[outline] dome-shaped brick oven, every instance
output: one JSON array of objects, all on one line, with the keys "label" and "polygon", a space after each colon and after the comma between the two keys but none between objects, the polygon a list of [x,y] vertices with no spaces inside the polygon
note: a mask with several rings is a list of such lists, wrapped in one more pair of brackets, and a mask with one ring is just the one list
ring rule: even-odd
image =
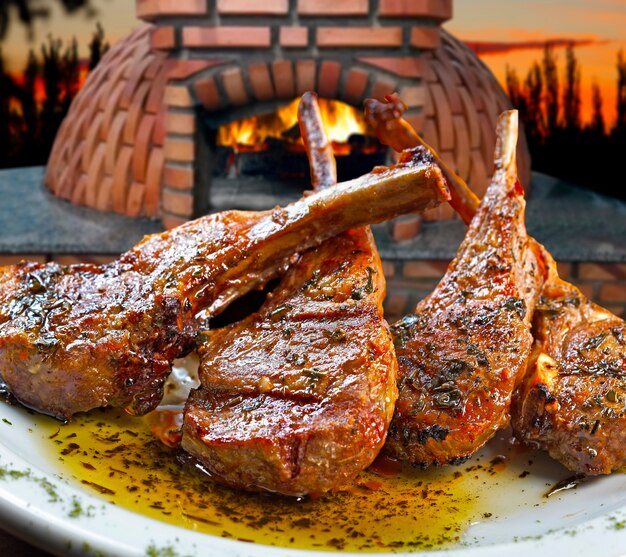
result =
[{"label": "dome-shaped brick oven", "polygon": [[[364,99],[398,91],[409,108],[405,117],[480,196],[491,175],[496,116],[511,104],[488,68],[461,42],[442,29],[440,24],[451,16],[451,1],[350,0],[345,2],[298,0],[296,13],[290,13],[288,0],[240,1],[236,0],[137,0],[137,16],[149,22],[112,47],[89,76],[58,133],[47,167],[46,184],[54,194],[78,204],[129,215],[159,217],[170,227],[211,210],[211,185],[215,154],[199,122],[199,114],[209,114],[214,121],[227,121],[289,102],[306,90],[316,90],[321,97],[340,100],[360,108]],[[523,134],[519,145],[519,171],[522,183],[529,184],[530,161]],[[445,205],[426,218],[450,218],[453,212]]]}]

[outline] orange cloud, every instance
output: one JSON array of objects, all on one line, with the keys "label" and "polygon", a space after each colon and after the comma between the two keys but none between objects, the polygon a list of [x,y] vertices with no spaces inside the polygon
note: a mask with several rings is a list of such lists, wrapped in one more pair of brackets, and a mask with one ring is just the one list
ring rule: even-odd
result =
[{"label": "orange cloud", "polygon": [[545,40],[530,40],[515,42],[487,41],[464,41],[475,53],[481,56],[496,55],[508,53],[512,51],[525,50],[542,50],[548,45],[556,48],[572,46],[586,46],[594,44],[607,44],[609,41],[604,40],[590,39],[553,38]]}]

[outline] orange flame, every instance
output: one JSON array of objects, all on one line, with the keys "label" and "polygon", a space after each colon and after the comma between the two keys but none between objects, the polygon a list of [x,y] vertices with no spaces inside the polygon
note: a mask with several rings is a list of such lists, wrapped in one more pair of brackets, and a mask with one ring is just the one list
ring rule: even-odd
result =
[{"label": "orange flame", "polygon": [[[303,150],[303,144],[298,132],[293,134],[288,133],[298,124],[297,111],[300,97],[280,108],[274,113],[258,115],[229,123],[219,127],[217,137],[218,145],[231,147],[236,151],[260,151],[267,148],[267,138],[280,139],[295,148]],[[336,154],[342,154],[345,150],[342,146],[347,144],[349,137],[354,134],[369,135],[374,135],[367,124],[361,111],[341,101],[319,98],[319,104],[324,128]]]}]

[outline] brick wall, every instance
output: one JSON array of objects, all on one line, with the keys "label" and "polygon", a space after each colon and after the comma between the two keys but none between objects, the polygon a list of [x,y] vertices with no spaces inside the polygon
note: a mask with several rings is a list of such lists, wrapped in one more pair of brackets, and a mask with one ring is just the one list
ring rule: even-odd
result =
[{"label": "brick wall", "polygon": [[340,2],[323,0],[137,0],[137,15],[155,25],[151,37],[152,49],[166,51],[173,64],[187,65],[192,61],[211,61],[210,66],[191,74],[183,70],[171,78],[165,92],[165,134],[161,208],[164,226],[172,227],[209,209],[201,203],[210,199],[208,187],[198,190],[199,184],[211,178],[198,176],[197,160],[203,148],[195,120],[199,108],[209,111],[233,111],[250,104],[289,101],[308,90],[315,90],[322,96],[341,100],[359,106],[366,97],[381,98],[398,90],[409,106],[406,117],[418,130],[424,126],[423,107],[428,96],[423,83],[429,65],[421,56],[441,45],[440,23],[451,17],[452,0],[344,0]]},{"label": "brick wall", "polygon": [[[72,104],[57,137],[48,164],[45,183],[54,194],[77,204],[128,215],[158,217],[168,228],[210,211],[211,149],[196,120],[198,114],[218,113],[223,122],[263,111],[268,112],[308,90],[361,107],[363,99],[398,91],[408,107],[405,117],[480,196],[491,175],[496,115],[511,105],[492,74],[463,43],[441,29],[441,23],[452,16],[452,0],[137,0],[137,14],[148,23],[111,47]],[[420,229],[420,217],[407,217],[391,225],[394,239],[401,240],[415,236]],[[518,152],[518,167],[522,184],[528,185],[530,163],[523,135]],[[424,215],[425,219],[454,218],[452,210],[445,203]]]},{"label": "brick wall", "polygon": [[[385,311],[387,319],[391,323],[413,310],[418,302],[433,290],[445,272],[448,262],[436,260],[422,260],[420,261],[383,261],[384,268],[387,279],[387,297],[385,303]],[[559,276],[575,285],[590,299],[621,317],[626,318],[626,263],[609,263],[567,262],[558,264]]]}]

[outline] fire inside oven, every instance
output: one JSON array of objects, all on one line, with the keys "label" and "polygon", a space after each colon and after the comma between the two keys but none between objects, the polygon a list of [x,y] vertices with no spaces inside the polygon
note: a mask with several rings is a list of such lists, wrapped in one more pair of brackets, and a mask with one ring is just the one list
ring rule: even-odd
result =
[{"label": "fire inside oven", "polygon": [[[226,123],[217,127],[215,138],[216,162],[213,176],[223,178],[255,177],[273,180],[291,180],[296,185],[309,180],[309,165],[300,133],[297,118],[297,109],[300,98],[271,112],[256,114]],[[375,166],[387,163],[388,149],[380,144],[365,121],[361,110],[340,101],[320,98],[319,103],[326,134],[331,142],[337,163],[337,171],[339,182],[352,179],[370,171]]]}]

